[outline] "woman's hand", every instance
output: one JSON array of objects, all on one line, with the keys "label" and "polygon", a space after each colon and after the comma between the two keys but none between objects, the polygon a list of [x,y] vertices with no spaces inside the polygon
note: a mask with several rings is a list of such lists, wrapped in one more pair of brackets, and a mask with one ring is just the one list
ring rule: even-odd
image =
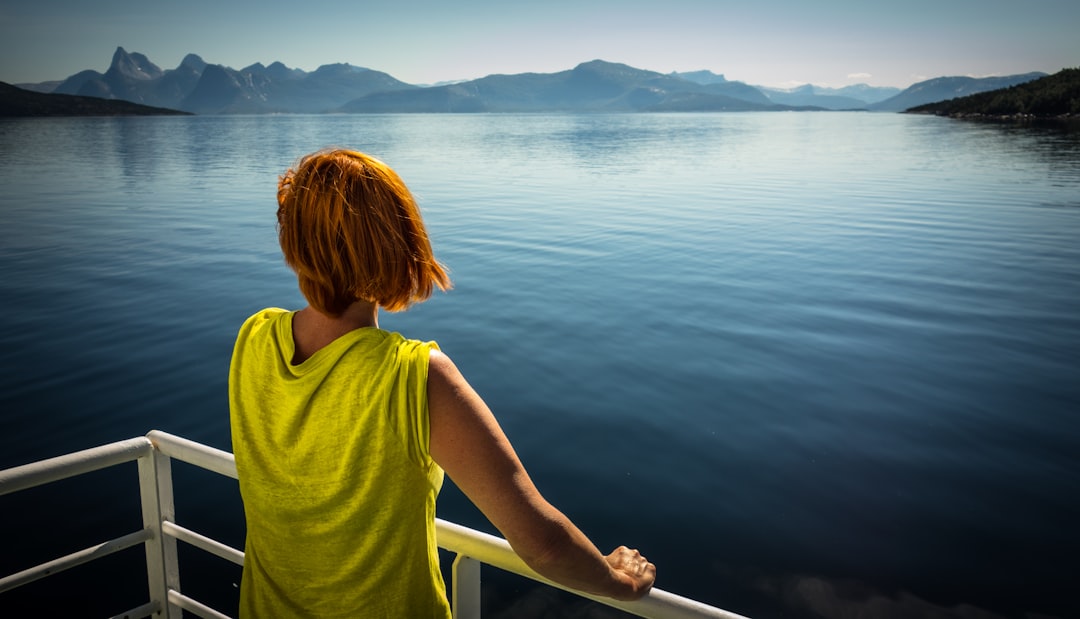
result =
[{"label": "woman's hand", "polygon": [[626,585],[624,594],[612,596],[618,599],[629,601],[636,600],[647,594],[654,584],[656,572],[656,567],[643,556],[638,550],[621,546],[605,557],[606,560],[613,570],[618,574]]}]

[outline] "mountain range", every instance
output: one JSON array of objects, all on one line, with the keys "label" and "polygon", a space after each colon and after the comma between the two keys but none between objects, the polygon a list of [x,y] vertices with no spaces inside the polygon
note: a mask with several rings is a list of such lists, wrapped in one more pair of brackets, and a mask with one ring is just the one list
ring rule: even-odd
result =
[{"label": "mountain range", "polygon": [[309,73],[275,62],[267,66],[257,63],[238,70],[205,62],[196,54],[188,54],[175,69],[163,70],[142,54],[118,47],[106,72],[83,70],[58,83],[20,84],[21,88],[39,92],[116,99],[199,114],[442,112],[632,111],[868,110],[875,111],[901,111],[917,105],[1018,84],[1047,75],[1036,73],[996,78],[943,77],[918,83],[905,90],[858,85],[840,89],[829,89],[808,85],[792,90],[771,89],[728,80],[709,71],[664,74],[597,59],[560,72],[492,75],[473,80],[430,86],[410,85],[381,71],[345,64],[326,64]]}]

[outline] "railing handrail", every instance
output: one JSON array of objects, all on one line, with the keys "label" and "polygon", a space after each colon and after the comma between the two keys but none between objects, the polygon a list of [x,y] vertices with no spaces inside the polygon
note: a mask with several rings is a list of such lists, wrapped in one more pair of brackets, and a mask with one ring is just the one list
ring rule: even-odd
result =
[{"label": "railing handrail", "polygon": [[[465,559],[489,565],[646,618],[663,619],[747,619],[740,615],[656,588],[639,601],[625,602],[583,593],[552,582],[530,569],[511,548],[506,540],[441,519],[436,519],[438,543],[440,547],[458,555],[453,576],[454,597],[479,599],[479,567],[458,571],[459,562]],[[154,429],[145,436],[120,441],[0,471],[0,496],[126,462],[156,456],[176,459],[237,480],[235,459],[232,453]],[[0,579],[0,593],[58,571],[81,564],[145,541],[149,558],[154,551],[150,543],[161,544],[162,539],[179,539],[238,564],[243,564],[243,552],[184,528],[172,521],[171,473],[166,462],[163,468],[168,488],[160,521],[147,528]],[[165,599],[155,599],[133,611],[146,612],[130,616],[143,616],[169,606],[182,607],[207,617],[225,616],[179,593],[177,586],[168,589]],[[162,472],[148,474],[160,486]],[[462,613],[478,615],[478,605]],[[476,579],[473,583],[456,582],[461,578]],[[148,564],[151,580],[154,568]],[[143,505],[146,510],[147,500],[144,496]],[[178,584],[178,573],[173,576]]]},{"label": "railing handrail", "polygon": [[0,496],[26,489],[94,471],[137,459],[150,451],[154,446],[147,437],[136,437],[99,446],[11,468],[0,470]]}]

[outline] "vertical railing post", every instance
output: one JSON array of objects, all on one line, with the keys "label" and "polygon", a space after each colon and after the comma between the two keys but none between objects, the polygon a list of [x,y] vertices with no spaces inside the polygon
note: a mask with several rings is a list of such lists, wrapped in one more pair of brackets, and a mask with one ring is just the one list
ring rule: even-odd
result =
[{"label": "vertical railing post", "polygon": [[480,619],[481,615],[480,601],[481,597],[481,562],[459,553],[452,564],[452,613],[454,619]]},{"label": "vertical railing post", "polygon": [[175,516],[174,501],[170,459],[155,448],[138,460],[143,525],[154,534],[145,544],[149,593],[151,601],[158,604],[159,616],[165,619],[179,619],[182,615],[181,609],[169,603],[168,591],[172,589],[179,592],[180,586],[176,541],[173,537],[165,535],[162,530],[162,520],[174,521]]}]

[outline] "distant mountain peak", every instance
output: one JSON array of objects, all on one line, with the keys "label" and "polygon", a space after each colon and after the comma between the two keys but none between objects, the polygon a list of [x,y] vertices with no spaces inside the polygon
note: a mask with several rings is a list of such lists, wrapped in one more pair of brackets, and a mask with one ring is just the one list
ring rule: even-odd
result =
[{"label": "distant mountain peak", "polygon": [[716,74],[708,70],[699,70],[687,72],[673,72],[668,75],[700,84],[705,85],[728,82],[723,74]]},{"label": "distant mountain peak", "polygon": [[653,71],[636,68],[625,64],[606,61],[597,59],[579,64],[569,73],[587,79],[597,78],[615,82],[625,82],[659,76],[662,75]]},{"label": "distant mountain peak", "polygon": [[283,63],[279,61],[275,61],[266,67],[265,72],[268,75],[276,79],[299,79],[304,77],[306,73],[299,69],[292,69],[288,67]]},{"label": "distant mountain peak", "polygon": [[354,73],[362,73],[370,71],[370,69],[349,64],[350,63],[333,63],[319,66],[312,74],[334,74],[336,75]]},{"label": "distant mountain peak", "polygon": [[201,57],[193,53],[188,53],[183,59],[180,64],[181,67],[187,67],[193,69],[197,72],[201,73],[205,68],[207,64]]},{"label": "distant mountain peak", "polygon": [[149,60],[145,55],[138,53],[129,53],[122,47],[117,47],[106,75],[117,75],[136,80],[153,80],[161,77],[164,73],[160,68]]},{"label": "distant mountain peak", "polygon": [[582,70],[628,70],[638,72],[644,71],[625,64],[612,62],[599,59],[595,59],[590,61],[579,63],[574,69],[575,71]]}]

